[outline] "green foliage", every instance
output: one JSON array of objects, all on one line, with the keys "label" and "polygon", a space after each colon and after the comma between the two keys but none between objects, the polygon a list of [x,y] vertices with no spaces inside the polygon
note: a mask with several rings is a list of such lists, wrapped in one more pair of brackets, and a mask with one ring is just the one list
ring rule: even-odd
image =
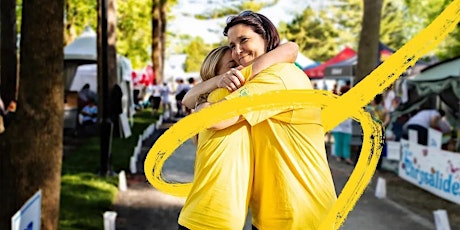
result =
[{"label": "green foliage", "polygon": [[124,56],[128,57],[131,61],[134,68],[143,68],[150,60],[149,48],[152,41],[151,18],[151,8],[152,0],[117,0],[117,52]]},{"label": "green foliage", "polygon": [[22,21],[22,0],[17,0],[16,3],[16,10],[17,26],[17,33],[20,34]]},{"label": "green foliage", "polygon": [[337,52],[338,46],[336,41],[339,34],[338,30],[335,27],[332,20],[327,17],[326,11],[315,12],[312,8],[307,8],[302,14],[295,17],[291,23],[287,24],[281,23],[279,30],[281,35],[282,35],[288,40],[296,42],[299,46],[299,50],[314,60],[324,61],[332,56]]},{"label": "green foliage", "polygon": [[279,2],[277,1],[279,0],[267,0],[263,1],[242,1],[235,4],[227,4],[225,7],[209,10],[205,13],[199,14],[194,15],[195,18],[204,20],[209,19],[222,17],[226,17],[230,15],[236,15],[241,12],[245,10],[250,10],[256,12],[257,12],[264,8],[264,7],[268,7],[274,5]]},{"label": "green foliage", "polygon": [[333,17],[332,19],[339,29],[338,34],[337,43],[341,45],[345,45],[357,50],[359,41],[357,35],[359,35],[361,30],[361,24],[363,12],[363,0],[338,0],[336,4],[328,6],[328,11],[332,13]]},{"label": "green foliage", "polygon": [[[117,27],[116,34],[117,40],[116,47],[118,53],[129,58],[132,62],[133,68],[140,68],[146,65],[150,60],[150,55],[148,52],[151,42],[151,7],[152,1],[148,0],[117,0],[116,4],[117,14]],[[91,0],[66,0],[65,17],[66,26],[65,35],[67,44],[77,37],[84,29],[88,25],[95,29],[97,28],[97,1]]]},{"label": "green foliage", "polygon": [[[103,229],[102,215],[104,211],[110,211],[118,191],[117,187],[118,177],[101,177],[96,174],[99,167],[99,138],[95,137],[86,140],[76,149],[65,156],[63,160],[60,207],[59,229]],[[114,138],[112,144],[112,165],[115,172],[123,170],[127,172],[129,167],[129,161],[139,136],[148,126],[157,120],[152,116],[151,110],[145,110],[137,113],[134,118],[134,125],[132,128],[132,136],[126,139]]]},{"label": "green foliage", "polygon": [[[345,45],[357,50],[361,28],[363,9],[363,0],[339,0],[319,10],[314,10],[308,7],[301,15],[297,15],[293,21],[288,24],[282,24],[279,30],[284,37],[295,42],[299,45],[301,51],[314,60],[325,61],[337,53]],[[406,24],[408,20],[404,10],[405,8],[403,0],[396,0],[392,1],[384,1],[380,30],[380,41],[392,48],[398,49],[411,38],[410,33],[407,32],[409,28],[401,25]]]},{"label": "green foliage", "polygon": [[406,42],[410,40],[410,37],[408,37],[404,26],[402,26],[405,22],[403,10],[404,7],[401,1],[384,1],[383,6],[382,13],[382,17],[380,25],[380,41],[392,48],[396,50],[402,47]]},{"label": "green foliage", "polygon": [[210,50],[210,45],[207,45],[201,37],[195,37],[189,44],[185,49],[185,54],[186,52],[187,56],[185,63],[185,71],[188,72],[199,72],[202,63],[204,59]]},{"label": "green foliage", "polygon": [[97,1],[91,0],[67,0],[65,7],[65,36],[68,44],[79,35],[83,31],[86,26],[90,26],[94,29],[98,28],[97,27]]},{"label": "green foliage", "polygon": [[[405,23],[406,27],[413,28],[411,31],[413,36],[429,25],[452,1],[450,0],[404,0],[406,7],[406,14],[405,14],[407,22]],[[452,31],[440,45],[433,50],[433,53],[442,60],[458,56],[460,52],[460,30],[458,25],[457,28]]]}]

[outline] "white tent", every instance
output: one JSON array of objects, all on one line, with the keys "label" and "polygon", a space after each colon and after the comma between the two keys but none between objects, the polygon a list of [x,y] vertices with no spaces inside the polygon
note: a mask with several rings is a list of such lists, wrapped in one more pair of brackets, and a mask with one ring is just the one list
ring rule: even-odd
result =
[{"label": "white tent", "polygon": [[85,60],[97,62],[97,35],[91,27],[87,26],[81,35],[74,40],[71,44],[67,45],[64,49],[64,60]]},{"label": "white tent", "polygon": [[[92,90],[97,92],[97,35],[91,27],[87,26],[80,36],[64,48],[65,91],[78,92],[84,84],[89,83]],[[132,68],[130,60],[127,58],[117,54],[117,82],[121,88],[123,93],[122,102],[123,111],[131,117],[134,112],[133,109],[134,108],[133,89],[131,76]],[[76,107],[72,107],[66,106],[65,125],[66,128],[75,128]]]},{"label": "white tent", "polygon": [[316,62],[302,54],[303,53],[298,52],[297,58],[295,62],[301,66],[303,68],[304,68],[311,65],[316,63]]},{"label": "white tent", "polygon": [[[316,63],[316,62],[309,58],[304,55],[299,51],[296,58],[295,62],[302,67],[302,69],[306,67]],[[287,42],[286,38],[281,41],[281,44],[283,44]]]}]

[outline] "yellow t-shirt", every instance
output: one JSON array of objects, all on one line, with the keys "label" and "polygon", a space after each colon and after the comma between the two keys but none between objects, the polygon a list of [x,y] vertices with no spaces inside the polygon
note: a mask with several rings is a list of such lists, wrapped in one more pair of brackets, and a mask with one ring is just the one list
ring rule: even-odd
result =
[{"label": "yellow t-shirt", "polygon": [[[225,98],[225,96],[229,95],[231,92],[225,88],[218,88],[214,90],[208,95],[207,101],[213,103],[215,103]],[[246,80],[251,77],[252,73],[252,64],[248,66],[240,70],[240,71]]]},{"label": "yellow t-shirt", "polygon": [[[248,123],[244,121],[225,129],[217,131],[210,130],[206,130],[199,133],[198,141],[193,185],[179,216],[179,224],[192,230],[226,229],[230,230],[243,228],[247,214],[247,209],[252,186],[253,168],[253,157],[250,150],[250,127]],[[207,97],[209,102],[216,102],[222,99],[226,95],[228,95],[228,91],[219,90]]]},{"label": "yellow t-shirt", "polygon": [[[324,142],[324,131],[321,124],[319,107],[309,107],[309,108],[281,111],[276,109],[263,111],[253,111],[242,116],[252,125],[251,132],[251,140],[254,157],[254,173],[253,186],[250,203],[253,225],[260,230],[271,229],[316,229],[327,214],[336,200],[336,195],[331,173],[327,161]],[[264,70],[238,90],[227,96],[226,99],[249,95],[259,94],[274,90],[305,89],[312,89],[311,83],[306,75],[293,64],[281,63],[272,66]]]}]

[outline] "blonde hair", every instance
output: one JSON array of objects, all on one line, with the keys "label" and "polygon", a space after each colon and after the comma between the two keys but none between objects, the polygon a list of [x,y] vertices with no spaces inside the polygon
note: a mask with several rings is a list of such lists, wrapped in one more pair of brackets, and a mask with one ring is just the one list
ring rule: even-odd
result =
[{"label": "blonde hair", "polygon": [[221,46],[212,50],[206,57],[203,62],[201,66],[200,73],[200,75],[203,81],[210,80],[208,79],[212,78],[217,75],[217,72],[220,68],[222,64],[221,61],[226,52],[230,50],[230,46]]},{"label": "blonde hair", "polygon": [[[212,50],[205,58],[201,66],[200,70],[200,74],[202,81],[205,81],[210,79],[216,76],[218,71],[222,65],[221,61],[226,52],[230,50],[230,46],[221,46]],[[209,93],[205,93],[203,94],[202,94],[198,97],[196,105],[206,102],[208,97]]]}]

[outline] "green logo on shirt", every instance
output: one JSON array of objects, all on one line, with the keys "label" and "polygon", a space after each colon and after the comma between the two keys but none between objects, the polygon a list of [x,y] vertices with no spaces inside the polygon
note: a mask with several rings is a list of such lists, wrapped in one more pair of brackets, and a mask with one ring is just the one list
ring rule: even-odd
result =
[{"label": "green logo on shirt", "polygon": [[239,93],[240,97],[244,96],[248,96],[249,94],[248,89],[246,88],[242,88]]}]

